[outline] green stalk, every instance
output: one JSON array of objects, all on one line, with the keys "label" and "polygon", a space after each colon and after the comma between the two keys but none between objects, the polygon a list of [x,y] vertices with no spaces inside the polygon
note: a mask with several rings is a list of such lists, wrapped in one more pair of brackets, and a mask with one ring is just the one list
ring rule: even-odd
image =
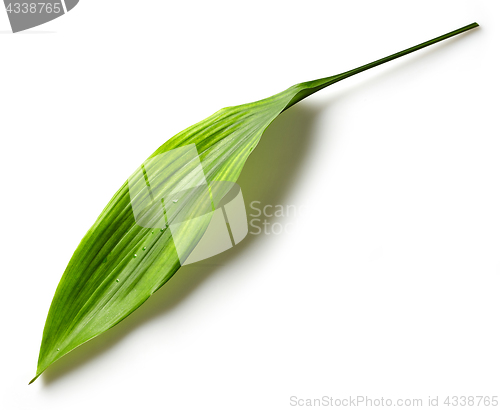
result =
[{"label": "green stalk", "polygon": [[346,72],[310,82],[311,84],[311,89],[303,90],[296,95],[285,108],[284,111],[298,102],[312,94],[322,89],[349,77],[370,69],[377,66],[401,57],[455,36],[480,26],[475,22],[466,26],[417,45],[375,61]]}]

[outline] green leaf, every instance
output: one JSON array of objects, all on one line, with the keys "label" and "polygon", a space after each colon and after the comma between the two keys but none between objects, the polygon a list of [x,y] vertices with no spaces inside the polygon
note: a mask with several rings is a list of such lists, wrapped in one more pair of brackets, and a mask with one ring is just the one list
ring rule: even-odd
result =
[{"label": "green leaf", "polygon": [[109,329],[128,316],[173,276],[201,239],[210,221],[210,211],[220,203],[238,177],[247,159],[258,143],[264,131],[279,114],[306,97],[332,84],[363,71],[410,53],[478,26],[474,23],[450,33],[353,70],[334,76],[298,84],[276,95],[253,103],[225,108],[174,136],[153,153],[116,193],[84,237],[72,257],[56,290],[44,328],[36,375],[32,382],[50,365],[73,349]]}]

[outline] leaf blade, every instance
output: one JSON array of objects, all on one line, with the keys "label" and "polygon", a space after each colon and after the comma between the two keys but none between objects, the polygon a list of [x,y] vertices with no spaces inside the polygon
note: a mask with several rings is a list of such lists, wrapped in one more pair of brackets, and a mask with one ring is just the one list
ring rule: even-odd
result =
[{"label": "leaf blade", "polygon": [[[191,225],[180,232],[188,245],[180,253],[169,227],[206,211],[209,202],[203,189],[193,189],[202,173],[207,186],[220,181],[236,182],[248,157],[256,147],[264,131],[280,113],[310,95],[343,79],[476,27],[475,23],[435,39],[342,74],[299,84],[271,97],[252,103],[222,109],[174,136],[154,152],[119,189],[81,241],[70,260],[56,290],[45,324],[36,375],[30,384],[49,366],[70,351],[114,326],[133,312],[174,275],[181,266],[181,260],[189,255],[203,235],[209,221],[205,218],[199,225]],[[172,198],[172,193],[178,191],[187,212],[176,210],[177,200],[165,203],[164,198]],[[146,206],[138,213],[132,203],[146,204],[150,195],[152,205]],[[189,152],[191,145],[195,146],[201,170]],[[215,206],[210,191],[210,205]],[[165,166],[165,155],[171,155]],[[165,222],[165,230],[158,227]],[[157,198],[162,198],[161,208]],[[145,221],[141,226],[137,220]]]}]

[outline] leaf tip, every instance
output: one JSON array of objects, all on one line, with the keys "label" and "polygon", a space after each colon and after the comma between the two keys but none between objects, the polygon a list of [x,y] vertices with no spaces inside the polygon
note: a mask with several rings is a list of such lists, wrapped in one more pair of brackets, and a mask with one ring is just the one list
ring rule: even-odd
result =
[{"label": "leaf tip", "polygon": [[30,385],[42,374],[40,373],[36,375],[28,384],[29,385]]}]

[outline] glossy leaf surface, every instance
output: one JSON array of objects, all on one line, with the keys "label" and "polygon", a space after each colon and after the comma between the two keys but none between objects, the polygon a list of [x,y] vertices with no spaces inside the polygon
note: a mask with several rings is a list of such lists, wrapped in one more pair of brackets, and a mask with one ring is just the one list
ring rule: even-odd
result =
[{"label": "glossy leaf surface", "polygon": [[78,346],[104,332],[128,316],[173,276],[201,239],[210,221],[210,211],[217,207],[231,187],[231,182],[236,182],[248,157],[256,147],[264,131],[280,113],[304,98],[334,83],[363,71],[476,27],[475,23],[448,34],[348,72],[327,78],[298,84],[276,95],[253,103],[225,108],[174,136],[151,155],[124,184],[113,197],[76,249],[58,285],[45,324],[35,380],[49,365]]}]

